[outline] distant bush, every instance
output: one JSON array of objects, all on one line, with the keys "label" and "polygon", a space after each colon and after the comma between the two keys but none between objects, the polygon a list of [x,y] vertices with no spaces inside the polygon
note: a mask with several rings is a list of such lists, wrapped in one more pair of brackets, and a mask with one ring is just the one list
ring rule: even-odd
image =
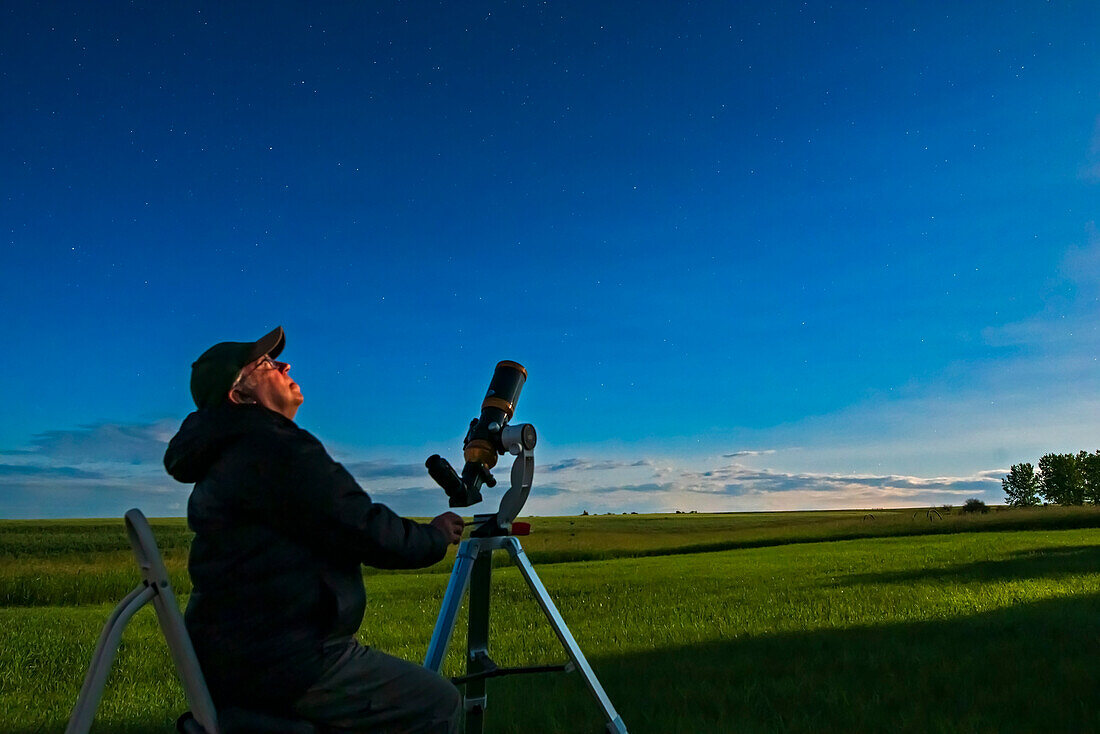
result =
[{"label": "distant bush", "polygon": [[988,512],[988,508],[983,501],[975,498],[971,498],[966,500],[962,507],[962,513],[979,513],[984,514]]}]

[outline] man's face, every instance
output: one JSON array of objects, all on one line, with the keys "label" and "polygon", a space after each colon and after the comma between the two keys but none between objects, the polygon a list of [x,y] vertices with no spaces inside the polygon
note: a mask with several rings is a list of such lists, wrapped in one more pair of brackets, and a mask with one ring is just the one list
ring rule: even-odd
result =
[{"label": "man's face", "polygon": [[297,383],[289,377],[290,364],[276,361],[265,356],[245,368],[243,381],[247,384],[247,392],[261,404],[270,409],[283,415],[292,420],[304,399]]}]

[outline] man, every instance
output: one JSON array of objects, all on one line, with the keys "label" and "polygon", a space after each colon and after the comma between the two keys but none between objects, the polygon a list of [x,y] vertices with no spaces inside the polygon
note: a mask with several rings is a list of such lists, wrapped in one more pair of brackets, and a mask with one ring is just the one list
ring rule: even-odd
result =
[{"label": "man", "polygon": [[308,719],[331,731],[456,733],[461,698],[452,683],[420,666],[360,645],[355,639],[366,606],[360,563],[382,568],[420,568],[442,560],[448,544],[460,541],[464,521],[449,511],[424,524],[399,517],[384,505],[374,503],[342,466],[330,458],[318,440],[293,422],[304,397],[289,375],[289,364],[276,361],[286,342],[281,326],[255,342],[222,342],[210,348],[192,365],[191,392],[198,410],[187,417],[165,453],[165,469],[180,482],[196,483],[188,504],[188,523],[195,533],[188,565],[194,588],[184,617],[217,708],[231,706]]}]

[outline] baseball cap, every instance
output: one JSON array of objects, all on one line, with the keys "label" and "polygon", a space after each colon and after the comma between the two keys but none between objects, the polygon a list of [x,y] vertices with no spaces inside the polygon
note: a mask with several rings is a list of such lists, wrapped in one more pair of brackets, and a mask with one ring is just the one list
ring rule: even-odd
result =
[{"label": "baseball cap", "polygon": [[285,346],[285,335],[282,327],[278,326],[272,331],[254,342],[221,342],[209,348],[192,364],[190,387],[195,404],[200,409],[214,406],[226,400],[229,391],[242,368],[265,355],[275,359]]}]

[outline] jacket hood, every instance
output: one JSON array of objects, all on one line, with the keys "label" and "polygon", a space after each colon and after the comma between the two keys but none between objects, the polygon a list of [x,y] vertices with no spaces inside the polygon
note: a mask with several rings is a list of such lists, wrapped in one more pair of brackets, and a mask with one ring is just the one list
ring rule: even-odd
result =
[{"label": "jacket hood", "polygon": [[266,427],[270,428],[287,419],[260,405],[242,405],[226,403],[191,413],[184,421],[176,435],[170,441],[164,457],[164,465],[170,476],[183,483],[194,483],[202,480],[224,451],[246,433]]}]

